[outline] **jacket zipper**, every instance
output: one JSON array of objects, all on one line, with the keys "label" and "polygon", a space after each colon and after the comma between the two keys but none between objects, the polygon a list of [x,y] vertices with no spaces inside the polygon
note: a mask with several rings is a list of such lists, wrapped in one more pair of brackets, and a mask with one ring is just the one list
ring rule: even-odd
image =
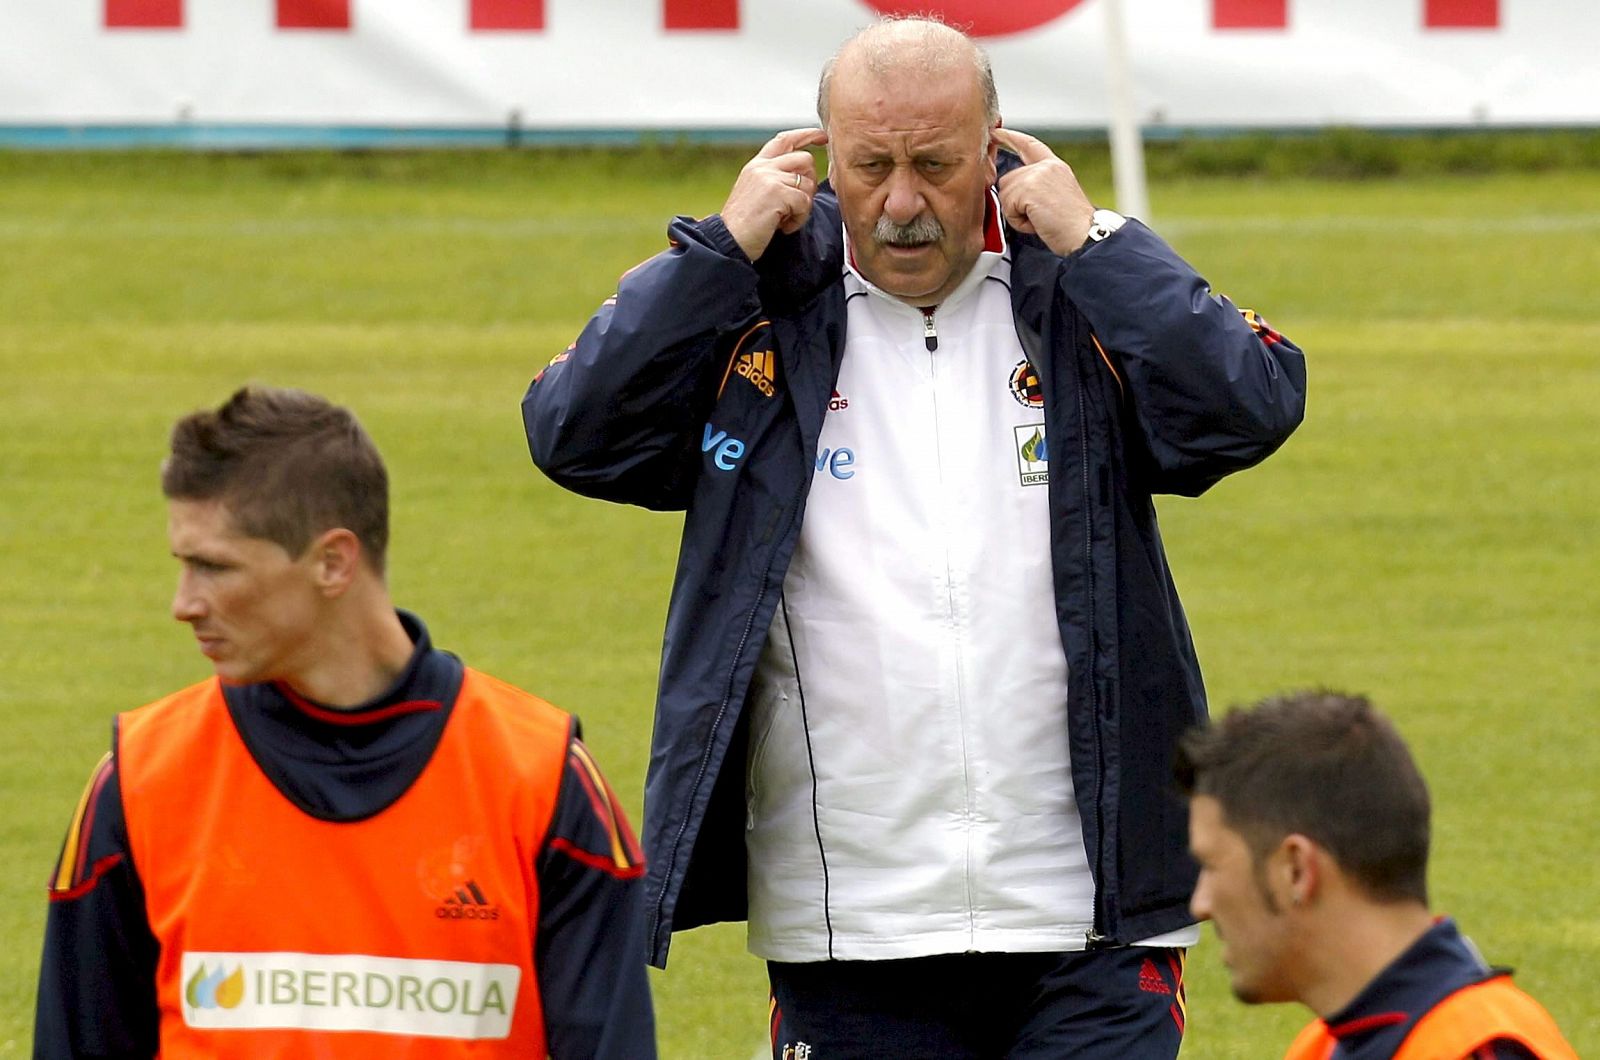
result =
[{"label": "jacket zipper", "polygon": [[[955,690],[963,790],[962,823],[965,833],[964,859],[962,872],[967,909],[969,935],[975,937],[977,900],[975,892],[972,865],[973,784],[971,774],[963,679],[962,654],[959,647],[954,655],[957,673]],[[934,447],[942,496],[944,477],[938,391],[938,358],[929,356],[929,366],[932,395],[935,440]],[[948,530],[944,536],[944,575],[948,620],[960,638]],[[937,350],[937,335],[933,324],[936,307],[923,307],[925,344],[930,354]]]}]

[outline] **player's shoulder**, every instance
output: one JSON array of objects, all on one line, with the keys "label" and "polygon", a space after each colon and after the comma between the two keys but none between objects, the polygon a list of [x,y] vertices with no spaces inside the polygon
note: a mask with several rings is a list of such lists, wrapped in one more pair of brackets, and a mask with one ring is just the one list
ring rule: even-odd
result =
[{"label": "player's shoulder", "polygon": [[219,679],[212,676],[120,714],[119,720],[137,719],[141,720],[178,715],[192,710],[219,695],[221,686]]},{"label": "player's shoulder", "polygon": [[467,666],[455,707],[456,714],[464,718],[467,724],[493,724],[503,726],[540,740],[559,741],[563,748],[574,731],[575,721],[570,713],[519,686]]},{"label": "player's shoulder", "polygon": [[563,715],[567,713],[547,700],[517,685],[471,666],[465,667],[460,696],[465,697],[471,694],[487,699],[524,708],[555,712]]},{"label": "player's shoulder", "polygon": [[139,707],[117,715],[113,721],[113,745],[115,753],[121,757],[131,744],[165,754],[199,739],[209,739],[205,726],[215,723],[225,710],[220,681],[214,676]]}]

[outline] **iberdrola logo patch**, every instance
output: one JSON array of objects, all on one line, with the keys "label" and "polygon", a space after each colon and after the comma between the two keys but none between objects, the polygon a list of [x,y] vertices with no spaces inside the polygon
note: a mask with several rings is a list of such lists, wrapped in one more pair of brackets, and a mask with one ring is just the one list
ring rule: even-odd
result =
[{"label": "iberdrola logo patch", "polygon": [[220,962],[210,973],[202,961],[199,966],[187,981],[185,988],[185,998],[190,1008],[205,1009],[219,1008],[232,1010],[239,1005],[244,995],[245,979],[242,965],[236,965],[230,975]]},{"label": "iberdrola logo patch", "polygon": [[1048,448],[1044,423],[1014,426],[1014,442],[1017,453],[1020,484],[1024,486],[1045,484],[1049,482],[1048,461]]},{"label": "iberdrola logo patch", "polygon": [[313,954],[293,952],[185,952],[182,957],[183,1019],[189,1027],[215,1029],[295,1029],[319,1031],[366,1031],[385,1034],[467,1040],[496,1040],[508,1037],[517,1004],[521,968],[513,964],[394,958],[360,954]]}]

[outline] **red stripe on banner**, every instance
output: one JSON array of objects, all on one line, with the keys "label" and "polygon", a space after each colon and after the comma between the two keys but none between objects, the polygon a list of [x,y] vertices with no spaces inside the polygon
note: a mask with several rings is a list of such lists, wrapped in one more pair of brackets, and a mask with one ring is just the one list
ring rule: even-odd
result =
[{"label": "red stripe on banner", "polygon": [[1285,29],[1288,23],[1288,0],[1213,0],[1213,28],[1218,29]]},{"label": "red stripe on banner", "polygon": [[104,24],[106,28],[181,28],[183,24],[183,13],[182,0],[106,0],[104,11]]},{"label": "red stripe on banner", "polygon": [[277,27],[281,29],[347,29],[351,27],[350,0],[277,0]]},{"label": "red stripe on banner", "polygon": [[865,4],[883,16],[932,15],[951,25],[960,26],[970,35],[976,37],[993,37],[1022,33],[1042,26],[1079,7],[1086,0],[1007,0],[1003,4],[992,0],[864,0]]},{"label": "red stripe on banner", "polygon": [[1497,28],[1499,24],[1499,0],[1426,0],[1424,11],[1424,27],[1429,28]]},{"label": "red stripe on banner", "polygon": [[663,27],[668,30],[715,30],[739,28],[739,0],[665,0],[663,11]]},{"label": "red stripe on banner", "polygon": [[469,27],[472,31],[539,31],[545,28],[544,0],[471,0]]}]

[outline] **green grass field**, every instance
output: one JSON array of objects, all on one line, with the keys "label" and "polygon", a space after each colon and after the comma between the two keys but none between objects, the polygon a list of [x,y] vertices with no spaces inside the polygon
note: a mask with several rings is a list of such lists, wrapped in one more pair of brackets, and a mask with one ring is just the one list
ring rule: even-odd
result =
[{"label": "green grass field", "polygon": [[[171,420],[249,380],[306,387],[353,406],[387,455],[395,488],[391,579],[397,600],[425,615],[442,647],[581,714],[596,753],[636,814],[646,759],[657,654],[679,520],[570,497],[544,481],[527,460],[516,404],[532,373],[566,345],[624,268],[660,248],[669,215],[715,211],[742,159],[713,151],[661,149],[630,153],[244,157],[0,155],[0,832],[0,1058],[27,1054],[46,878],[80,785],[107,742],[109,717],[204,675],[209,668],[167,610],[175,574],[155,475]],[[1520,967],[1519,980],[1552,1009],[1580,1053],[1600,1053],[1600,882],[1596,765],[1600,755],[1600,170],[1577,168],[1526,174],[1440,174],[1351,181],[1257,177],[1163,178],[1152,188],[1156,224],[1221,290],[1258,309],[1308,350],[1312,378],[1307,423],[1278,456],[1199,499],[1163,502],[1165,535],[1217,708],[1291,686],[1326,684],[1370,692],[1410,736],[1435,791],[1434,906],[1459,918],[1491,960]],[[764,1034],[765,978],[735,925],[680,935],[669,971],[654,978],[664,1056],[749,1058]],[[1191,957],[1190,1058],[1277,1057],[1305,1014],[1296,1008],[1248,1009],[1232,1001],[1210,937]],[[1085,151],[1082,169],[1091,192],[1110,199],[1102,153]]]}]

